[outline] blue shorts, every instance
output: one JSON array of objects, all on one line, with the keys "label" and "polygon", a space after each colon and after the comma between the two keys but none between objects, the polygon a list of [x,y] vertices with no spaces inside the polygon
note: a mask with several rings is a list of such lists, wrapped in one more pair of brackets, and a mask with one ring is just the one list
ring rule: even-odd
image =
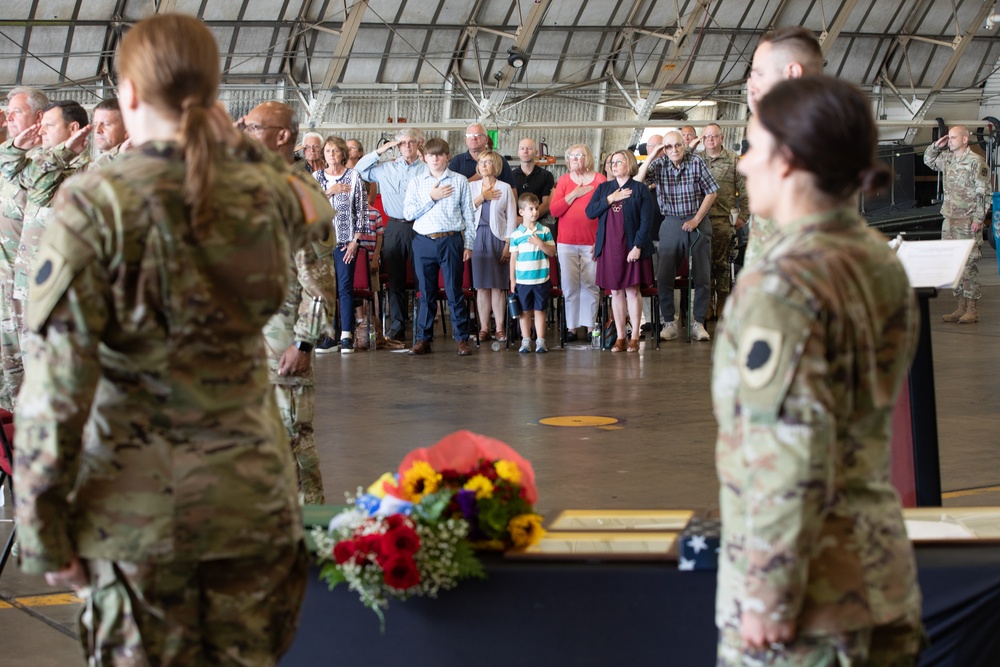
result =
[{"label": "blue shorts", "polygon": [[539,311],[543,311],[547,310],[549,304],[551,289],[551,281],[547,281],[543,283],[527,285],[518,283],[516,286],[516,292],[520,302],[523,311],[535,310]]}]

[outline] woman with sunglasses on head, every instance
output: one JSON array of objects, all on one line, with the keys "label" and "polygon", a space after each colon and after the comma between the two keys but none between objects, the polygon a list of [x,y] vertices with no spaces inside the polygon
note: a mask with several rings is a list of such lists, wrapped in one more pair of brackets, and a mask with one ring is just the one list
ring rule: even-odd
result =
[{"label": "woman with sunglasses on head", "polygon": [[550,213],[558,219],[559,231],[557,246],[561,283],[564,295],[567,332],[567,341],[576,340],[576,329],[586,326],[589,337],[596,321],[599,298],[599,291],[596,281],[596,264],[593,254],[597,228],[597,220],[586,215],[586,209],[595,188],[607,180],[602,174],[596,173],[593,155],[586,145],[578,144],[568,148],[565,157],[569,172],[558,179],[552,195]]},{"label": "woman with sunglasses on head", "polygon": [[892,412],[915,352],[918,315],[908,277],[884,238],[858,215],[858,195],[888,184],[888,170],[874,158],[878,135],[867,98],[854,85],[829,77],[808,77],[778,83],[760,102],[748,128],[749,152],[739,161],[754,212],[776,221],[780,229],[763,254],[742,272],[725,307],[714,347],[712,390],[719,430],[716,450],[722,524],[716,618],[720,633],[718,665],[914,665],[922,640],[919,596],[912,548],[905,529],[898,495],[890,482]]}]

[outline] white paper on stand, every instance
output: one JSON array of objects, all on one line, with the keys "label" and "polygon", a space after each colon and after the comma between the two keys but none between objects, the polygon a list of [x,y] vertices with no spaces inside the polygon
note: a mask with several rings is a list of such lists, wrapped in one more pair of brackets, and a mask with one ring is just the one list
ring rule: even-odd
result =
[{"label": "white paper on stand", "polygon": [[929,287],[954,289],[959,284],[967,262],[975,243],[971,238],[963,240],[934,240],[902,242],[897,252],[897,256],[903,265],[913,288]]}]

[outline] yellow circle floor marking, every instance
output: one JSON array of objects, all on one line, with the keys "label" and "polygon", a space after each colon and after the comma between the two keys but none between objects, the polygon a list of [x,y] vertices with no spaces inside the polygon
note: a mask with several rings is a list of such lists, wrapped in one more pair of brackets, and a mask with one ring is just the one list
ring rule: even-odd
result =
[{"label": "yellow circle floor marking", "polygon": [[542,419],[540,423],[544,425],[566,427],[603,427],[619,423],[618,419],[609,417],[593,416],[559,416]]}]

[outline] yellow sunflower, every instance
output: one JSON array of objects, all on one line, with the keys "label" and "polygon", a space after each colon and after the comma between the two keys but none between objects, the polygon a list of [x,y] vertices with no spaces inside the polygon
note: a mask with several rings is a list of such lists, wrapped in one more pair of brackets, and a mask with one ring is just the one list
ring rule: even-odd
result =
[{"label": "yellow sunflower", "polygon": [[532,545],[540,541],[546,532],[541,526],[543,519],[540,515],[534,514],[522,514],[512,518],[508,524],[508,529],[515,547],[524,547]]},{"label": "yellow sunflower", "polygon": [[485,476],[477,474],[467,481],[462,489],[476,492],[476,500],[492,497],[494,489],[493,483]]},{"label": "yellow sunflower", "polygon": [[515,462],[506,460],[499,460],[495,462],[494,466],[498,476],[512,484],[519,484],[521,480],[521,472]]},{"label": "yellow sunflower", "polygon": [[401,495],[406,499],[415,503],[419,502],[423,496],[434,492],[439,489],[442,478],[440,474],[436,472],[430,464],[425,461],[416,461],[409,470],[404,473],[400,486]]}]

